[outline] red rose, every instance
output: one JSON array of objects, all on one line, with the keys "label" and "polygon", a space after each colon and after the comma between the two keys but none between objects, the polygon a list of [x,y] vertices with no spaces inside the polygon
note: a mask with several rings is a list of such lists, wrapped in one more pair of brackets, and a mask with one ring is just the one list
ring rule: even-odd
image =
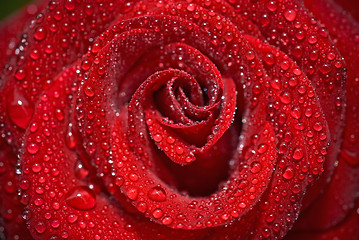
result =
[{"label": "red rose", "polygon": [[359,115],[359,69],[358,65],[359,47],[358,2],[341,3],[350,13],[331,0],[237,0],[140,1],[110,0],[59,0],[34,4],[4,22],[0,29],[1,37],[0,127],[2,135],[0,157],[0,218],[2,239],[332,239],[359,239],[359,234]]}]

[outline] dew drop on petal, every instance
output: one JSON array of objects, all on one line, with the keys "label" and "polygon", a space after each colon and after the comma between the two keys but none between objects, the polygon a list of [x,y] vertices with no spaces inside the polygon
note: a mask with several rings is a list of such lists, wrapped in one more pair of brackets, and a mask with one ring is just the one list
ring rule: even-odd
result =
[{"label": "dew drop on petal", "polygon": [[286,179],[288,179],[288,180],[293,178],[294,176],[294,169],[291,167],[286,167],[286,168],[283,173],[283,177]]},{"label": "dew drop on petal", "polygon": [[66,219],[67,221],[67,222],[71,223],[75,223],[78,219],[78,216],[75,214],[69,214]]},{"label": "dew drop on petal", "polygon": [[161,202],[165,201],[167,196],[166,197],[166,193],[165,190],[161,187],[157,186],[159,187],[154,187],[149,190],[148,192],[148,196],[151,200],[159,202]]},{"label": "dew drop on petal", "polygon": [[295,20],[296,16],[296,12],[292,9],[289,9],[285,11],[284,16],[286,19],[286,20],[290,21],[290,22]]},{"label": "dew drop on petal", "polygon": [[260,162],[255,161],[255,163],[254,161],[251,165],[251,167],[250,171],[255,174],[256,173],[260,172],[262,167]]},{"label": "dew drop on petal", "polygon": [[154,210],[152,214],[154,218],[156,218],[157,219],[162,217],[163,215],[163,211],[160,209],[158,208]]},{"label": "dew drop on petal", "polygon": [[162,223],[165,225],[170,225],[173,221],[173,219],[171,217],[167,216],[163,218]]},{"label": "dew drop on petal", "polygon": [[29,124],[33,114],[33,107],[30,103],[20,92],[15,89],[6,97],[7,103],[7,108],[9,116],[12,122],[22,129],[26,129]]},{"label": "dew drop on petal", "polygon": [[294,150],[293,157],[295,160],[301,160],[299,159],[303,158],[304,154],[304,152],[302,148],[297,148]]},{"label": "dew drop on petal", "polygon": [[73,0],[66,0],[65,4],[64,5],[66,9],[70,11],[74,9],[75,7],[75,1]]},{"label": "dew drop on petal", "polygon": [[46,230],[46,226],[44,222],[40,221],[36,223],[35,228],[36,232],[40,234],[44,233]]},{"label": "dew drop on petal", "polygon": [[67,204],[68,204],[72,207],[79,210],[88,210],[93,208],[96,204],[96,198],[95,194],[90,188],[83,186],[79,187],[75,187],[70,190],[67,194],[66,199]]},{"label": "dew drop on petal", "polygon": [[161,142],[163,138],[160,134],[155,134],[153,137],[154,141],[157,142]]},{"label": "dew drop on petal", "polygon": [[35,39],[40,41],[44,39],[46,35],[46,29],[41,27],[40,27],[36,29],[35,32],[34,37]]},{"label": "dew drop on petal", "polygon": [[39,150],[39,145],[35,143],[30,143],[27,147],[28,154],[29,153],[33,155],[36,154]]},{"label": "dew drop on petal", "polygon": [[130,198],[128,199],[135,200],[136,200],[138,196],[138,189],[133,187],[132,187],[128,189],[126,193],[128,194],[126,195]]}]

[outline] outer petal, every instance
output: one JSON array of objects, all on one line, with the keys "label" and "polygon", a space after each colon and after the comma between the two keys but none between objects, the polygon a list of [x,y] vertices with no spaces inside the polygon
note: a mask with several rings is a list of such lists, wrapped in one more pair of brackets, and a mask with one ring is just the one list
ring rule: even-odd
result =
[{"label": "outer petal", "polygon": [[88,1],[51,1],[48,5],[31,23],[26,26],[22,35],[17,40],[14,49],[11,54],[7,69],[1,77],[2,84],[1,89],[1,103],[0,108],[1,120],[1,132],[7,134],[7,141],[13,141],[16,146],[20,146],[23,134],[23,130],[27,127],[31,119],[34,109],[34,104],[37,100],[40,93],[44,90],[49,88],[53,83],[53,78],[65,67],[72,63],[84,54],[97,36],[106,29],[111,21],[116,17],[122,13],[128,11],[131,7],[131,3],[127,4],[124,0],[119,0],[115,1],[105,0],[98,1],[94,0]]},{"label": "outer petal", "polygon": [[[318,196],[319,192],[318,190],[324,187],[329,180],[334,170],[334,162],[338,154],[341,141],[341,136],[343,128],[343,121],[345,93],[344,89],[345,77],[345,66],[342,57],[337,50],[333,42],[329,37],[327,30],[317,21],[313,17],[304,5],[302,1],[285,0],[281,2],[266,0],[253,1],[243,0],[237,1],[230,1],[239,13],[249,16],[256,24],[267,41],[272,45],[278,47],[292,58],[309,78],[313,85],[320,101],[321,106],[325,114],[328,124],[332,141],[325,162],[324,169],[317,169],[321,172],[325,169],[324,173],[306,195],[305,207]],[[311,182],[315,181],[320,175],[315,176],[315,174],[310,177]]]},{"label": "outer petal", "polygon": [[2,22],[0,24],[0,53],[1,51],[0,60],[0,73],[2,73],[4,69],[4,66],[8,60],[8,58],[12,53],[16,45],[16,39],[18,39],[25,25],[39,13],[47,2],[49,0],[42,0],[35,3],[27,5],[24,9],[20,10],[12,15]]},{"label": "outer petal", "polygon": [[[19,170],[18,167],[16,155],[12,152],[12,148],[3,140],[1,140],[0,147],[0,217],[0,238],[3,239],[13,240],[18,239],[23,239],[27,240],[32,239],[30,233],[27,228],[25,220],[23,218],[24,205],[20,202],[20,198],[17,191],[19,184],[18,177],[15,170]],[[26,182],[22,183],[26,185]]]},{"label": "outer petal", "polygon": [[347,240],[358,239],[359,233],[359,205],[357,200],[356,206],[349,212],[347,216],[344,220],[334,227],[324,231],[297,231],[290,233],[284,240],[299,240],[303,239],[314,240],[327,240],[334,239]]},{"label": "outer petal", "polygon": [[359,36],[359,24],[332,1],[324,1],[307,1],[307,5],[328,28],[331,35],[335,40],[338,48],[346,60],[348,69],[347,74],[347,83],[346,87],[347,93],[347,106],[345,122],[344,139],[338,161],[336,162],[337,168],[330,184],[323,194],[303,216],[299,224],[302,228],[309,229],[326,229],[334,226],[345,218],[348,213],[353,209],[355,200],[359,197],[359,123],[358,121],[359,115],[358,111],[359,107],[359,91],[358,86],[359,72],[358,68],[359,40],[356,36]]}]

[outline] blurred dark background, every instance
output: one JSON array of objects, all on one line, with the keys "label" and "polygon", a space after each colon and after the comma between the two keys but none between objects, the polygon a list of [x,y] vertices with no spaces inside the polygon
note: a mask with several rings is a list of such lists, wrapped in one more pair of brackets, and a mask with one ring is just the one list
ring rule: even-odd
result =
[{"label": "blurred dark background", "polygon": [[31,2],[31,0],[0,0],[0,20],[3,20],[4,18],[12,13],[23,6],[27,3]]}]

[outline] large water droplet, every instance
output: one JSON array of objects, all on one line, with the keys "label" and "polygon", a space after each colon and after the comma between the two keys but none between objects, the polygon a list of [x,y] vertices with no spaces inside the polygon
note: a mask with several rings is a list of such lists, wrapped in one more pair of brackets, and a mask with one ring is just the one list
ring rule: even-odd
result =
[{"label": "large water droplet", "polygon": [[44,39],[46,35],[46,29],[41,27],[40,27],[36,29],[34,36],[35,39],[40,41]]},{"label": "large water droplet", "polygon": [[35,143],[30,143],[27,147],[27,149],[28,153],[33,154],[33,155],[37,153],[39,150],[39,145]]},{"label": "large water droplet", "polygon": [[133,187],[132,187],[128,189],[127,192],[126,191],[128,197],[132,200],[133,200],[137,199],[138,195],[138,189]]},{"label": "large water droplet", "polygon": [[288,179],[292,179],[294,176],[294,170],[293,168],[289,166],[290,167],[288,167],[284,170],[283,175],[284,178],[290,180]]},{"label": "large water droplet", "polygon": [[71,223],[75,223],[78,219],[78,216],[75,214],[72,214],[68,215],[66,219],[67,221],[67,222]]},{"label": "large water droplet", "polygon": [[40,221],[36,223],[35,228],[35,230],[38,231],[36,232],[40,234],[45,232],[46,228],[46,226],[44,222]]},{"label": "large water droplet", "polygon": [[161,187],[157,186],[159,187],[154,187],[149,190],[148,192],[148,196],[151,200],[159,202],[162,202],[166,200],[166,194],[165,190]]},{"label": "large water droplet", "polygon": [[64,5],[66,9],[70,11],[74,9],[75,7],[75,1],[73,0],[67,0]]},{"label": "large water droplet", "polygon": [[162,217],[163,215],[163,211],[160,209],[158,208],[154,210],[152,214],[154,218],[156,218],[157,219]]},{"label": "large water droplet", "polygon": [[80,186],[82,187],[75,187],[70,190],[67,195],[66,200],[67,204],[68,204],[72,207],[79,210],[88,210],[93,208],[96,204],[96,198],[95,194],[92,190],[85,186]]},{"label": "large water droplet", "polygon": [[290,9],[289,9],[285,11],[284,16],[286,19],[286,20],[290,21],[290,22],[295,20],[296,16],[296,12],[294,10]]},{"label": "large water droplet", "polygon": [[15,89],[8,94],[6,98],[7,102],[7,108],[9,116],[12,122],[22,129],[26,129],[32,117],[33,111],[33,107],[27,99],[15,88]]},{"label": "large water droplet", "polygon": [[255,174],[256,173],[260,172],[262,167],[260,162],[255,161],[255,163],[254,161],[251,165],[251,169],[250,171]]}]

